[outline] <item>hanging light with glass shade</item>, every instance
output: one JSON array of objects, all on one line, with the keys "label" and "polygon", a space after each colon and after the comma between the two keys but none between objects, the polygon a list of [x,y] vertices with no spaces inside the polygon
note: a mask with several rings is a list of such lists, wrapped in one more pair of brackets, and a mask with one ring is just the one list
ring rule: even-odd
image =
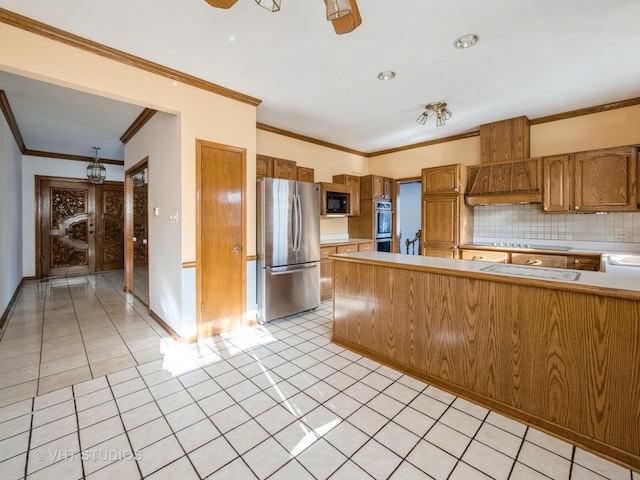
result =
[{"label": "hanging light with glass shade", "polygon": [[98,151],[101,149],[98,147],[92,147],[95,151],[95,157],[93,161],[87,166],[87,177],[90,183],[100,185],[104,183],[106,176],[106,170],[105,166],[101,163],[98,157]]},{"label": "hanging light with glass shade", "polygon": [[350,14],[351,12],[351,7],[350,0],[326,0],[326,17],[328,21],[336,20]]},{"label": "hanging light with glass shade", "polygon": [[280,6],[281,0],[255,0],[257,4],[271,12],[276,12],[280,10]]},{"label": "hanging light with glass shade", "polygon": [[452,113],[447,107],[447,102],[434,102],[425,106],[425,111],[418,117],[416,121],[421,125],[425,125],[428,118],[435,115],[436,119],[436,126],[438,127],[446,125],[446,120],[448,120],[452,117]]}]

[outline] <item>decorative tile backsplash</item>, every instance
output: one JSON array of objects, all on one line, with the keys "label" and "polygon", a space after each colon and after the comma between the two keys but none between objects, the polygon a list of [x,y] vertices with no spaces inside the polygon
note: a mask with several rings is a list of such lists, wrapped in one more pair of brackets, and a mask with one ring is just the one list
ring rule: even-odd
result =
[{"label": "decorative tile backsplash", "polygon": [[630,243],[640,243],[640,213],[578,214],[542,214],[539,204],[525,204],[521,205],[490,205],[474,207],[474,239],[487,238],[511,238],[545,240],[563,240]]}]

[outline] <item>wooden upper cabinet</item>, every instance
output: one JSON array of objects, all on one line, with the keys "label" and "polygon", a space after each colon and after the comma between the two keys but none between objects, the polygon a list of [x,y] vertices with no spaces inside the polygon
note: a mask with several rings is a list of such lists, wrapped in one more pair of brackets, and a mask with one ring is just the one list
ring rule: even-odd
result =
[{"label": "wooden upper cabinet", "polygon": [[634,211],[638,210],[637,187],[637,146],[629,146],[577,153],[572,155],[574,210],[578,212],[611,211]]},{"label": "wooden upper cabinet", "polygon": [[272,158],[272,172],[273,178],[276,178],[292,180],[297,180],[297,169],[295,161],[287,160],[276,158]]},{"label": "wooden upper cabinet", "polygon": [[554,155],[556,156],[544,157],[542,160],[543,179],[542,194],[542,206],[543,212],[550,213],[571,212],[571,196],[570,155]]},{"label": "wooden upper cabinet", "polygon": [[392,185],[393,179],[377,175],[368,175],[361,178],[361,200],[367,200],[371,199],[380,200],[390,200],[392,196]]},{"label": "wooden upper cabinet", "polygon": [[297,179],[298,181],[314,183],[314,170],[313,168],[303,167],[298,166],[296,170],[297,170]]},{"label": "wooden upper cabinet", "polygon": [[525,116],[521,116],[480,126],[481,153],[482,163],[486,163],[528,158],[530,150],[529,131],[529,119]]},{"label": "wooden upper cabinet", "polygon": [[256,178],[272,177],[272,171],[270,171],[270,166],[272,169],[272,164],[270,161],[270,157],[258,154],[256,157]]},{"label": "wooden upper cabinet", "polygon": [[350,200],[351,202],[351,215],[360,215],[361,210],[360,203],[360,177],[353,175],[339,174],[341,175],[333,175],[333,183],[344,184],[350,187],[352,192]]},{"label": "wooden upper cabinet", "polygon": [[385,177],[383,179],[383,198],[390,200],[392,199],[393,181],[391,178]]},{"label": "wooden upper cabinet", "polygon": [[464,187],[462,184],[462,164],[449,165],[436,167],[426,168],[422,170],[422,183],[423,195],[446,194],[453,194],[464,193]]}]

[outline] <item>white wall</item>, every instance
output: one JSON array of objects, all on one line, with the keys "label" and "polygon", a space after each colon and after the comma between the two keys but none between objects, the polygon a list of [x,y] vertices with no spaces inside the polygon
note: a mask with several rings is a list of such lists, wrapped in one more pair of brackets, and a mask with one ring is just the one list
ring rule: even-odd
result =
[{"label": "white wall", "polygon": [[[148,260],[149,272],[149,308],[182,336],[195,335],[195,282],[191,287],[183,284],[181,236],[182,221],[181,180],[181,164],[175,160],[180,158],[181,146],[181,123],[180,116],[159,112],[125,145],[125,168],[130,168],[148,156],[149,242]],[[178,222],[172,222],[169,217],[172,212],[178,212]],[[154,208],[158,208],[158,215],[154,214]],[[190,291],[182,291],[186,286]]]},{"label": "white wall", "polygon": [[[35,192],[35,176],[44,176],[86,179],[86,168],[89,162],[85,162],[47,158],[28,156],[23,156],[22,161],[22,229],[23,234],[22,253],[22,272],[25,277],[35,276],[36,272],[35,234],[36,220],[35,215],[36,211],[35,204],[36,199]],[[124,181],[124,167],[115,165],[106,165],[106,181]]]},{"label": "white wall", "polygon": [[0,115],[0,315],[4,312],[21,281],[23,276],[22,269],[22,223],[21,219],[22,207],[22,198],[20,193],[22,172],[20,163],[22,156],[6,121],[3,115]]}]

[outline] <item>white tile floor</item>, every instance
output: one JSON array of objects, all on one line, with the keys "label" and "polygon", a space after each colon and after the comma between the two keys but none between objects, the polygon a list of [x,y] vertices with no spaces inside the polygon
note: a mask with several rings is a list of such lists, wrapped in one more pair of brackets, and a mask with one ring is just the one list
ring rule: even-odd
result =
[{"label": "white tile floor", "polygon": [[177,345],[147,316],[145,307],[132,296],[121,293],[122,272],[27,283],[0,341],[0,479],[34,479],[250,479],[451,479],[548,479],[571,480],[611,479],[640,480],[639,475],[524,425],[456,397],[330,343],[331,305],[326,302],[316,311],[208,339],[190,346]]}]

